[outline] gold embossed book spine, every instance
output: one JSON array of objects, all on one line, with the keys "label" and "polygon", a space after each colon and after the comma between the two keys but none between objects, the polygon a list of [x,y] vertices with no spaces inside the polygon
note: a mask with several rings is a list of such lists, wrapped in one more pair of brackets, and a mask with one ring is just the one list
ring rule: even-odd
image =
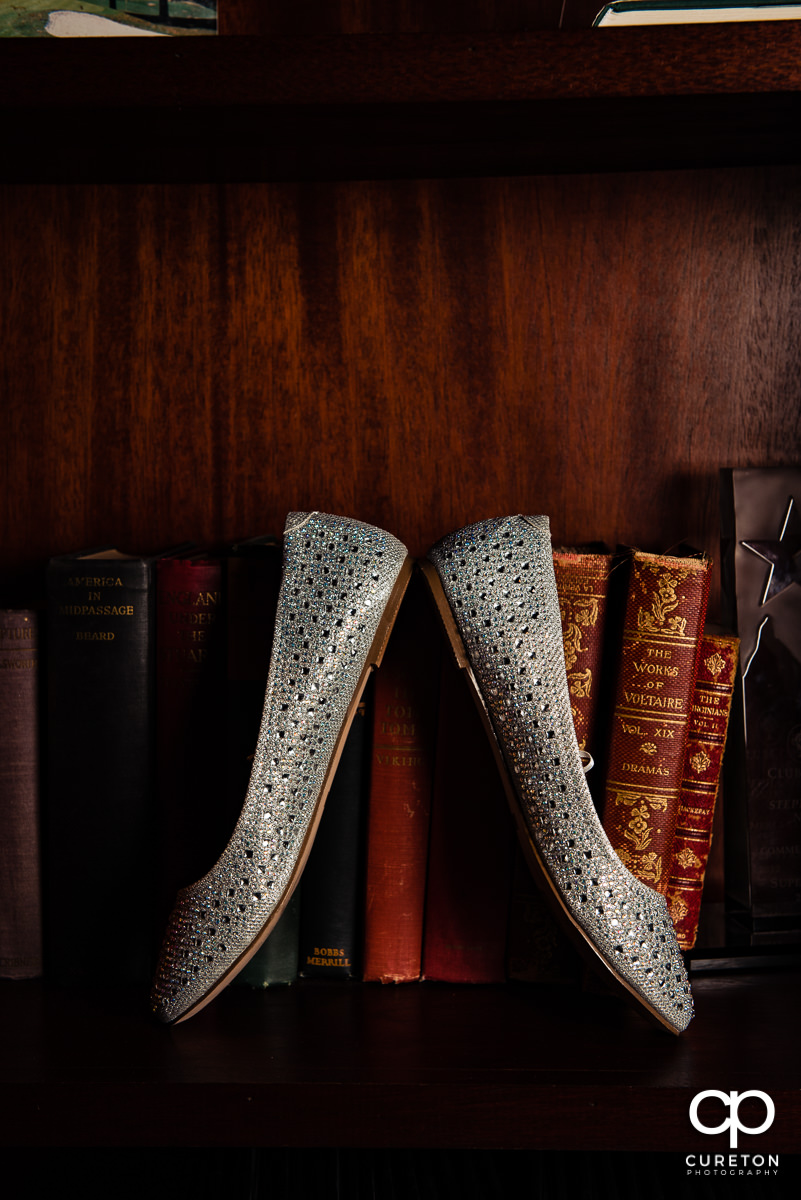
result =
[{"label": "gold embossed book spine", "polygon": [[685,757],[681,794],[670,874],[666,897],[681,949],[690,950],[696,943],[705,874],[711,846],[713,822],[738,662],[739,639],[734,636],[718,636],[707,633],[702,640]]},{"label": "gold embossed book spine", "polygon": [[615,850],[630,872],[664,895],[668,884],[680,795],[687,736],[709,588],[710,562],[704,555],[682,557],[636,552],[632,553],[604,794],[603,824]]},{"label": "gold embossed book spine", "polygon": [[597,752],[597,724],[608,598],[613,555],[581,552],[558,548],[553,554],[554,566],[560,609],[571,710],[579,746],[595,756]]}]

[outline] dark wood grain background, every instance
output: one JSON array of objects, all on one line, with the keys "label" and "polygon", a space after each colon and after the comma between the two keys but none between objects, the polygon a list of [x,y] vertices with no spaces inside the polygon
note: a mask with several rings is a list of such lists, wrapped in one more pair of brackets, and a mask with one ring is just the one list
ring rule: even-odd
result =
[{"label": "dark wood grain background", "polygon": [[3,332],[2,423],[9,482],[1,551],[8,590],[51,553],[109,541],[129,550],[154,549],[187,538],[209,543],[281,529],[287,510],[313,508],[346,513],[391,528],[419,555],[440,535],[483,516],[513,511],[548,512],[557,539],[623,541],[658,550],[686,538],[717,555],[719,466],[793,463],[799,456],[801,171],[784,168],[510,179],[259,185],[7,187],[0,192],[0,319]]}]

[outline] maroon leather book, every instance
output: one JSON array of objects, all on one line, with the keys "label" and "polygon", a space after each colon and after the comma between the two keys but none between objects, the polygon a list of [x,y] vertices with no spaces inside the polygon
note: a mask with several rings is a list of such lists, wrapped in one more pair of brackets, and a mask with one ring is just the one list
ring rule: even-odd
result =
[{"label": "maroon leather book", "polygon": [[579,746],[594,756],[599,754],[598,731],[600,688],[604,656],[604,641],[613,554],[558,548],[553,551],[554,568],[559,600],[571,710]]},{"label": "maroon leather book", "polygon": [[197,880],[211,867],[226,844],[234,825],[226,809],[225,673],[225,632],[222,563],[214,558],[188,556],[161,559],[156,565],[156,727],[158,810],[161,850],[161,905],[166,919],[178,889]]},{"label": "maroon leather book", "polygon": [[685,950],[693,948],[696,941],[706,870],[711,848],[714,816],[738,662],[739,640],[733,636],[719,636],[705,632],[702,642],[686,748],[679,808],[666,898],[680,946]]},{"label": "maroon leather book", "polygon": [[40,779],[39,764],[39,655],[37,614],[26,610],[1,610],[0,615],[0,794],[2,798],[2,816],[0,820],[0,976],[11,979],[33,978],[42,975],[42,921],[39,822]]},{"label": "maroon leather book", "polygon": [[416,576],[411,582],[379,670],[375,673],[367,835],[363,976],[366,981],[405,982],[417,980],[421,975],[424,909],[429,841],[430,810],[436,731],[440,640],[427,599]]},{"label": "maroon leather book", "polygon": [[504,788],[490,744],[472,698],[457,667],[449,655],[443,658],[440,692],[439,721],[434,781],[423,965],[424,979],[458,983],[492,983],[506,980],[506,945],[515,837]]}]

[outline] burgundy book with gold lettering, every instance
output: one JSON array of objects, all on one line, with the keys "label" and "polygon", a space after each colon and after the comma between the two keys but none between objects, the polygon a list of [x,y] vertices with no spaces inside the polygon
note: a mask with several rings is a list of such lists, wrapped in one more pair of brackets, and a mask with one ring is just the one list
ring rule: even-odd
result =
[{"label": "burgundy book with gold lettering", "polygon": [[696,941],[705,874],[711,848],[713,823],[738,662],[739,639],[734,636],[705,633],[702,640],[685,755],[681,792],[670,872],[666,898],[681,949],[691,949]]},{"label": "burgundy book with gold lettering", "polygon": [[706,612],[711,564],[706,555],[657,555],[636,551],[632,552],[604,791],[603,824],[612,844],[625,865],[645,883],[664,894],[668,884],[700,642]]},{"label": "burgundy book with gold lettering", "polygon": [[156,562],[156,738],[160,881],[160,903],[165,924],[178,890],[200,878],[218,858],[229,837],[239,811],[232,814],[226,804],[227,760],[225,735],[226,707],[226,628],[222,560],[200,554],[168,556]]},{"label": "burgundy book with gold lettering", "polygon": [[567,676],[573,719],[579,746],[595,757],[598,753],[598,727],[607,611],[613,555],[607,553],[558,548],[553,553],[554,568],[560,607]]}]

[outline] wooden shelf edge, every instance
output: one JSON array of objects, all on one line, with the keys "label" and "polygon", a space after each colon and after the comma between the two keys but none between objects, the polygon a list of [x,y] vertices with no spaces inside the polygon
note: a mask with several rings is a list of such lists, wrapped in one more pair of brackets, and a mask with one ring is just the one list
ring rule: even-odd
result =
[{"label": "wooden shelf edge", "polygon": [[455,177],[795,163],[801,156],[801,27],[777,30],[768,24],[482,35],[370,35],[311,37],[170,39],[167,43],[133,39],[84,39],[66,44],[34,39],[0,39],[0,101],[4,130],[0,176],[6,182],[191,182]]},{"label": "wooden shelf edge", "polygon": [[11,123],[0,161],[0,179],[10,183],[179,183],[454,178],[792,164],[801,161],[801,92],[784,95],[621,98],[452,105],[226,108],[204,113],[185,109],[178,113],[141,112],[132,124],[121,110],[107,109],[91,118],[69,112],[20,114]]},{"label": "wooden shelf edge", "polygon": [[102,110],[107,107],[133,112],[184,107],[210,110],[222,106],[428,104],[691,95],[774,94],[801,91],[801,28],[796,24],[745,23],[732,25],[486,34],[384,34],[176,39],[152,42],[146,39],[0,40],[0,105],[5,110]]}]

